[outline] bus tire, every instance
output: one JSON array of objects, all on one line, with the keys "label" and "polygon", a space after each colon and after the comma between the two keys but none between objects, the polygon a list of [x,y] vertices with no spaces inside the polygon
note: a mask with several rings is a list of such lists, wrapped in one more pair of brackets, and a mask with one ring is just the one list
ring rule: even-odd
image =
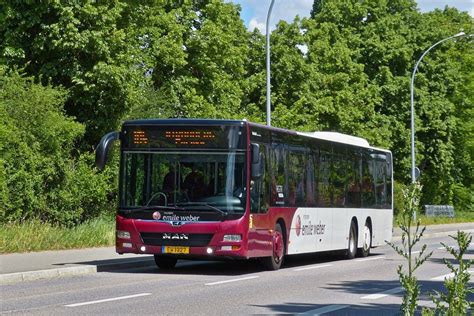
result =
[{"label": "bus tire", "polygon": [[349,232],[348,248],[346,251],[346,256],[345,254],[346,259],[351,259],[355,258],[357,251],[357,236],[356,225],[352,220]]},{"label": "bus tire", "polygon": [[363,245],[362,243],[362,248],[358,248],[358,256],[363,257],[367,257],[370,253],[370,249],[372,241],[372,234],[370,226],[366,221],[362,234],[361,234]]},{"label": "bus tire", "polygon": [[260,260],[265,268],[265,269],[273,271],[274,270],[278,270],[281,266],[283,262],[285,253],[286,247],[283,231],[280,224],[276,223],[272,238],[272,257],[265,257]]},{"label": "bus tire", "polygon": [[155,262],[157,266],[161,269],[166,270],[173,269],[175,266],[177,262],[177,260],[176,258],[159,255],[155,254],[154,257]]}]

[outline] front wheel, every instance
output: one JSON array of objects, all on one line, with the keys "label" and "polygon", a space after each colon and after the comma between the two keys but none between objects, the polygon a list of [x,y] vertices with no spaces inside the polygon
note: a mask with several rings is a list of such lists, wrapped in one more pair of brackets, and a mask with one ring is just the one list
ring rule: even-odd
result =
[{"label": "front wheel", "polygon": [[172,257],[168,257],[154,254],[154,259],[157,266],[161,269],[166,270],[173,269],[175,266],[177,262],[177,259]]},{"label": "front wheel", "polygon": [[278,270],[281,266],[283,262],[286,247],[283,232],[280,224],[276,223],[272,239],[272,257],[266,257],[261,259],[262,263],[267,270]]}]

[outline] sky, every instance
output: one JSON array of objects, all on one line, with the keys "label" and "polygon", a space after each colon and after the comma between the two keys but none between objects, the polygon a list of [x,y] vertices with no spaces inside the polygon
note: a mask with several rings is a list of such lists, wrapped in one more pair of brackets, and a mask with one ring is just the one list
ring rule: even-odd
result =
[{"label": "sky", "polygon": [[[264,32],[265,30],[266,16],[271,0],[227,0],[227,1],[240,4],[242,8],[241,16],[247,27],[251,30],[257,28]],[[274,28],[276,24],[279,20],[285,20],[291,22],[297,14],[301,17],[309,16],[313,2],[312,0],[276,0],[273,7],[271,17],[271,28]],[[455,7],[462,11],[467,11],[472,16],[474,16],[474,0],[417,0],[418,6],[421,12],[431,11],[436,8],[444,9],[445,6]]]}]

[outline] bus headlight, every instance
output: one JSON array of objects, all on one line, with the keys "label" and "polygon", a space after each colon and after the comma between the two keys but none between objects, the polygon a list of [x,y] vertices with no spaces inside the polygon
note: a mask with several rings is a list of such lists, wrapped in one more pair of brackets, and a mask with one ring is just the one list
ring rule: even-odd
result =
[{"label": "bus headlight", "polygon": [[237,235],[237,234],[235,235],[224,235],[223,240],[223,241],[230,242],[238,242],[242,240],[241,235]]},{"label": "bus headlight", "polygon": [[130,239],[130,233],[126,231],[122,231],[118,230],[116,233],[117,238],[126,239]]}]

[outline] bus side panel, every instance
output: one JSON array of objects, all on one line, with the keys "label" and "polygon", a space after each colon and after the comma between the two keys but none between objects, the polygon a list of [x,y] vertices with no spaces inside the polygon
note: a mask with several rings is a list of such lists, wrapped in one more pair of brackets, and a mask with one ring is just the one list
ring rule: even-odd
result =
[{"label": "bus side panel", "polygon": [[291,227],[290,236],[288,244],[288,254],[296,254],[323,251],[333,248],[333,209],[311,208],[298,208],[291,222]]},{"label": "bus side panel", "polygon": [[288,248],[288,237],[290,234],[290,226],[296,210],[296,208],[285,208],[271,207],[266,214],[251,214],[251,219],[249,224],[248,247],[248,253],[249,257],[263,257],[272,255],[272,234],[278,219],[282,219],[284,223],[286,230],[285,234],[287,242],[287,250]]}]

